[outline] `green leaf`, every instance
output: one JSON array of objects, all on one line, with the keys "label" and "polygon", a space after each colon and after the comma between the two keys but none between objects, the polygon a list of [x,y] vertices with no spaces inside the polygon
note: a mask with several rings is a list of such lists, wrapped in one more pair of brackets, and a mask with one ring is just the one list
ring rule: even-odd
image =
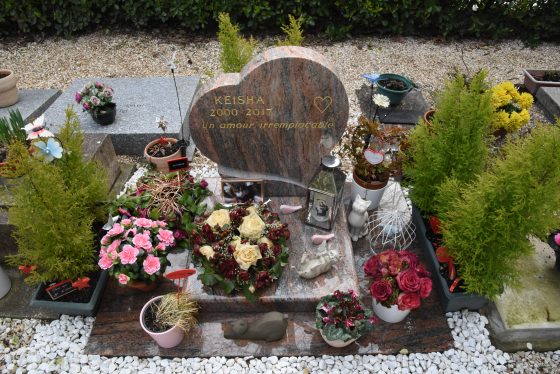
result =
[{"label": "green leaf", "polygon": [[235,286],[233,282],[228,279],[223,279],[220,283],[221,288],[228,294],[229,294],[234,290]]},{"label": "green leaf", "polygon": [[212,286],[218,283],[218,279],[216,278],[214,274],[210,274],[205,272],[199,275],[198,278],[204,285],[208,286]]}]

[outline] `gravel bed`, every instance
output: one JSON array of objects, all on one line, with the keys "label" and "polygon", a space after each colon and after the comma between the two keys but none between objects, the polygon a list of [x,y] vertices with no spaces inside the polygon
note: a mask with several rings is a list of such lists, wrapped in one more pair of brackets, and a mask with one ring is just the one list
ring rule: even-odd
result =
[{"label": "gravel bed", "polygon": [[0,368],[1,373],[191,373],[209,374],[214,373],[313,373],[319,374],[374,373],[497,373],[505,372],[526,373],[557,373],[560,351],[543,353],[523,352],[512,354],[505,353],[492,346],[485,326],[488,322],[486,318],[475,312],[462,311],[446,314],[455,342],[455,348],[446,351],[425,354],[402,352],[396,355],[358,355],[313,357],[309,356],[298,357],[228,358],[223,357],[163,359],[159,357],[140,359],[136,357],[114,357],[110,358],[94,355],[84,355],[83,352],[95,318],[71,317],[65,315],[47,325],[33,320],[20,321],[5,319],[0,321],[0,327],[14,329],[23,324],[25,335],[34,337],[29,344],[19,347],[8,345],[4,350]]}]

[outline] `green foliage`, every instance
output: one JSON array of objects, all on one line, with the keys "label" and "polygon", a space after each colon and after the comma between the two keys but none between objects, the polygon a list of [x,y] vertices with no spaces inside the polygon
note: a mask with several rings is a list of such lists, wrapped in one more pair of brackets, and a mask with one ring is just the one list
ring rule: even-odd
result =
[{"label": "green foliage", "polygon": [[0,144],[5,145],[6,146],[15,141],[25,143],[26,139],[26,133],[23,129],[24,125],[24,122],[20,112],[16,109],[15,111],[9,109],[9,117],[0,118]]},{"label": "green foliage", "polygon": [[487,139],[490,121],[493,110],[491,104],[485,72],[478,72],[467,85],[463,76],[457,74],[454,79],[448,81],[444,89],[438,96],[436,104],[436,112],[432,120],[431,127],[424,123],[418,124],[409,137],[410,147],[408,151],[409,159],[404,162],[404,173],[409,179],[412,186],[410,194],[411,198],[420,209],[428,213],[433,213],[437,211],[436,194],[439,186],[448,178],[455,178],[461,182],[469,182],[485,169],[488,154]]},{"label": "green foliage", "polygon": [[[494,159],[489,170],[482,173],[477,179],[461,188],[455,183],[448,183],[442,186],[443,194],[456,195],[441,215],[444,241],[451,255],[460,266],[460,276],[465,280],[468,292],[476,293],[491,297],[498,295],[502,292],[504,285],[515,284],[519,271],[523,266],[523,257],[533,249],[528,241],[528,235],[541,236],[559,225],[560,220],[556,214],[560,205],[560,190],[557,185],[560,178],[560,159],[555,155],[560,145],[560,128],[556,126],[540,126],[536,127],[526,138],[510,142],[503,147],[501,156]],[[449,190],[458,189],[458,193]]]},{"label": "green foliage", "polygon": [[291,14],[288,16],[289,20],[289,25],[282,25],[281,29],[286,35],[286,39],[278,41],[278,46],[301,46],[304,40],[302,28],[303,20],[302,16],[297,19]]},{"label": "green foliage", "polygon": [[9,150],[8,161],[15,169],[13,174],[22,176],[11,190],[14,198],[14,206],[9,209],[9,220],[15,227],[14,236],[18,245],[18,254],[8,257],[8,263],[15,266],[24,264],[37,266],[37,270],[26,278],[26,282],[33,284],[48,281],[82,277],[95,269],[94,233],[91,227],[97,213],[103,211],[100,202],[106,199],[108,193],[105,173],[94,161],[85,161],[81,148],[83,141],[83,136],[77,116],[69,109],[66,113],[66,120],[60,132],[59,139],[64,149],[62,158],[49,163],[30,156],[26,145],[19,142],[12,145]]},{"label": "green foliage", "polygon": [[220,13],[229,13],[232,18],[245,28],[255,31],[260,30],[277,31],[291,13],[304,18],[303,26],[314,32],[326,32],[331,37],[337,39],[346,37],[350,32],[354,34],[426,35],[450,38],[505,38],[520,37],[532,45],[541,41],[557,41],[560,37],[560,17],[556,1],[519,0],[514,2],[479,2],[478,9],[474,10],[472,2],[461,1],[425,0],[284,0],[280,1],[258,0],[205,1],[201,0],[112,0],[100,1],[72,0],[2,0],[0,4],[0,34],[6,35],[16,33],[55,33],[59,35],[69,35],[99,27],[107,28],[116,25],[127,25],[139,29],[165,26],[166,28],[179,27],[193,31],[214,29]]},{"label": "green foliage", "polygon": [[252,37],[248,40],[242,37],[239,31],[239,27],[232,24],[228,13],[220,13],[219,18],[219,29],[218,36],[221,46],[220,60],[223,71],[227,73],[232,72],[240,72],[243,67],[248,63],[253,56],[255,42]]}]

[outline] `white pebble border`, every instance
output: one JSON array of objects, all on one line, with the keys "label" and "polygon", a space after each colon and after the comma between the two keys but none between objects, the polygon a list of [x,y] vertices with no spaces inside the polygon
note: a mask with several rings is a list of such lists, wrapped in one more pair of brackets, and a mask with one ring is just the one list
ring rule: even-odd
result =
[{"label": "white pebble border", "polygon": [[[94,318],[72,317],[64,315],[58,320],[45,324],[37,320],[0,319],[0,369],[1,373],[130,373],[201,373],[205,374],[228,373],[303,373],[332,374],[355,373],[497,373],[511,372],[518,373],[559,373],[560,351],[540,353],[533,352],[505,353],[492,346],[485,326],[489,321],[477,312],[462,311],[446,314],[455,342],[455,348],[443,352],[388,355],[351,355],[343,356],[299,357],[227,358],[223,357],[163,359],[159,357],[145,359],[136,357],[115,357],[109,358],[96,355],[84,355],[83,351],[92,328]],[[19,343],[26,341],[32,335],[32,340],[25,344],[7,343],[19,336]]]}]

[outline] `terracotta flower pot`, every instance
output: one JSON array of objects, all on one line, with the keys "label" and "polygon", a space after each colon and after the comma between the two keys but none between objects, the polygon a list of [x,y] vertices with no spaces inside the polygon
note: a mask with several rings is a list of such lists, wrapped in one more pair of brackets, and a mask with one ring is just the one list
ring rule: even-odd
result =
[{"label": "terracotta flower pot", "polygon": [[347,341],[344,341],[340,339],[334,340],[330,340],[325,337],[322,330],[320,330],[320,333],[325,342],[329,345],[336,348],[340,348],[345,347],[351,344],[355,341],[357,340],[357,338],[351,339]]},{"label": "terracotta flower pot", "polygon": [[172,328],[166,331],[157,333],[158,332],[153,332],[148,329],[145,324],[144,319],[145,314],[149,306],[155,302],[159,301],[163,296],[158,296],[148,301],[144,306],[141,311],[139,319],[143,330],[154,339],[159,346],[163,348],[171,348],[176,346],[180,344],[183,339],[185,334],[183,330],[176,325]]},{"label": "terracotta flower pot", "polygon": [[433,117],[434,113],[435,115],[436,110],[428,110],[430,111],[426,111],[423,116],[424,122],[430,127],[432,126],[432,122],[431,121]]},{"label": "terracotta flower pot", "polygon": [[351,195],[353,202],[357,195],[360,195],[360,197],[367,200],[371,202],[367,210],[372,210],[377,208],[380,202],[383,195],[385,189],[388,183],[388,178],[382,182],[381,181],[367,182],[358,177],[354,170],[353,176]]},{"label": "terracotta flower pot", "polygon": [[393,305],[389,308],[379,303],[374,299],[373,302],[373,310],[376,315],[381,319],[386,322],[392,323],[396,323],[400,322],[406,318],[410,312],[410,310],[399,310],[396,304]]},{"label": "terracotta flower pot", "polygon": [[15,75],[11,70],[4,69],[0,69],[0,108],[10,106],[14,104],[18,101],[18,94],[17,83],[18,79]]},{"label": "terracotta flower pot", "polygon": [[[144,150],[144,157],[151,163],[155,165],[157,170],[163,172],[169,172],[168,161],[178,158],[182,155],[180,149],[170,155],[163,157],[154,157],[149,155],[147,151],[154,145],[159,142],[159,139],[156,139],[147,144]],[[179,140],[172,138],[165,138],[165,140],[174,143],[175,143]]]}]

